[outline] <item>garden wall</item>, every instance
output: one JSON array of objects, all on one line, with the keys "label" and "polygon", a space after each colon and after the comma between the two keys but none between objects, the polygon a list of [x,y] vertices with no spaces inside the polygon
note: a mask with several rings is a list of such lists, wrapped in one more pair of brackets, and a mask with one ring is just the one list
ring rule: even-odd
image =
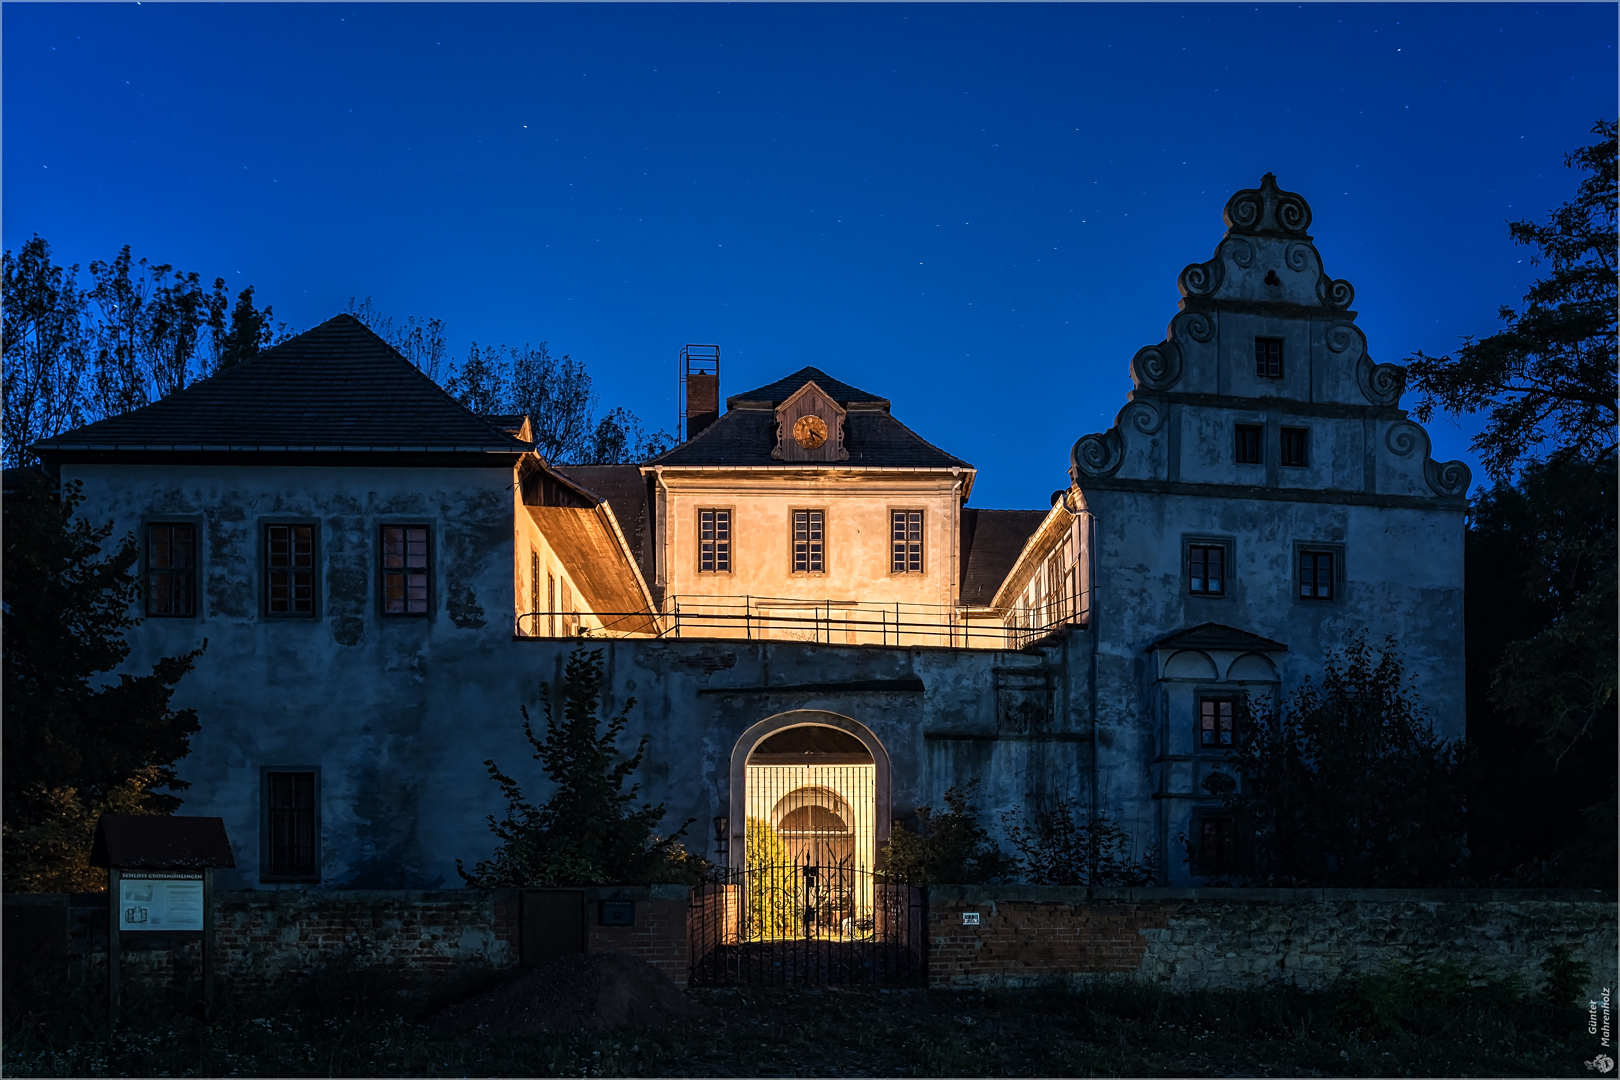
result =
[{"label": "garden wall", "polygon": [[[1097,889],[1018,886],[934,886],[929,890],[930,985],[946,987],[1010,987],[1082,982],[1111,974],[1145,977],[1179,989],[1252,987],[1276,980],[1320,988],[1341,975],[1372,971],[1421,951],[1497,977],[1517,973],[1533,988],[1541,981],[1540,963],[1561,943],[1592,966],[1592,996],[1616,982],[1617,908],[1615,893],[1584,890],[1483,890]],[[964,925],[963,914],[978,915],[978,925]]]}]

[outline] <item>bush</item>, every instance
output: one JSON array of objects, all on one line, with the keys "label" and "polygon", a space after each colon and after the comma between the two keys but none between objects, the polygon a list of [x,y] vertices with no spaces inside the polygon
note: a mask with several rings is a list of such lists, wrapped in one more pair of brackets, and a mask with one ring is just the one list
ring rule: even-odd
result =
[{"label": "bush", "polygon": [[1008,840],[1021,856],[1021,879],[1031,884],[1062,886],[1129,887],[1153,885],[1159,880],[1158,858],[1151,845],[1137,858],[1130,832],[1099,813],[1095,820],[1079,815],[1065,800],[1057,799],[1048,810],[1034,809],[1027,828],[1017,815],[1004,815]]},{"label": "bush", "polygon": [[912,884],[966,884],[983,883],[1007,877],[1017,871],[1017,860],[1003,852],[980,823],[980,813],[973,801],[980,781],[974,778],[964,790],[951,787],[944,796],[948,811],[934,816],[928,806],[916,808],[925,828],[922,832],[913,832],[897,823],[882,851],[884,873],[892,879]]}]

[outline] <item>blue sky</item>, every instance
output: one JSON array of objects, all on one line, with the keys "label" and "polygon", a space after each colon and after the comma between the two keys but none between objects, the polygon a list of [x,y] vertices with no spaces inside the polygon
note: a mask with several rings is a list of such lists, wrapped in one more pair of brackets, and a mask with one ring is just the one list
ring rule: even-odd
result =
[{"label": "blue sky", "polygon": [[[1313,233],[1331,275],[1350,279],[1374,359],[1389,362],[1494,330],[1497,306],[1517,303],[1534,271],[1504,223],[1542,215],[1574,192],[1562,155],[1616,109],[1616,5],[620,5],[6,4],[3,9],[3,245],[13,251],[37,231],[65,263],[110,258],[126,242],[141,256],[255,288],[285,322],[305,329],[366,295],[387,313],[442,317],[458,358],[469,344],[545,342],[588,363],[606,405],[625,404],[654,426],[674,427],[677,351],[687,341],[722,345],[722,393],[741,392],[809,363],[892,400],[898,418],[981,469],[972,505],[1044,507],[1077,437],[1106,427],[1125,398],[1132,353],[1165,334],[1182,266],[1211,256],[1227,196],[1269,171],[1313,205]],[[1465,458],[1469,424],[1434,423],[1436,456]]]}]

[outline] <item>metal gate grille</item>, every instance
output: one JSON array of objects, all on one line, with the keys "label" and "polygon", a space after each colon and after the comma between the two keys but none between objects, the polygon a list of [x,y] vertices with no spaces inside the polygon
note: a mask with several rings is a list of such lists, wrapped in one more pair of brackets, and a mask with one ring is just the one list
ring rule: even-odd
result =
[{"label": "metal gate grille", "polygon": [[844,985],[857,983],[926,986],[926,915],[923,891],[847,865],[828,866],[779,863],[719,871],[711,881],[693,891],[689,918],[691,986]]}]

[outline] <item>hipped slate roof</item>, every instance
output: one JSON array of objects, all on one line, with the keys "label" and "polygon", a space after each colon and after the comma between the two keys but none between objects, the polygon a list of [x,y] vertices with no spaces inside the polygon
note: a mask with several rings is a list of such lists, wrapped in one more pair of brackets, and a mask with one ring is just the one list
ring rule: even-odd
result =
[{"label": "hipped slate roof", "polygon": [[668,466],[751,466],[796,467],[771,456],[777,444],[775,407],[810,381],[848,410],[844,423],[844,448],[848,454],[847,461],[826,464],[836,467],[973,468],[966,462],[934,446],[888,414],[889,401],[831,378],[817,368],[806,367],[782,380],[727,399],[728,411],[692,438],[647,463]]},{"label": "hipped slate roof", "polygon": [[1246,631],[1211,622],[1174,633],[1151,644],[1146,648],[1209,649],[1257,651],[1288,651],[1285,644]]},{"label": "hipped slate roof", "polygon": [[532,448],[461,405],[355,317],[344,314],[150,405],[41,441],[39,449],[48,454],[76,451],[381,452],[521,453]]},{"label": "hipped slate roof", "polygon": [[1048,515],[1048,511],[1032,510],[999,510],[964,508],[961,512],[961,556],[963,568],[960,600],[965,607],[988,607],[1027,543]]}]

